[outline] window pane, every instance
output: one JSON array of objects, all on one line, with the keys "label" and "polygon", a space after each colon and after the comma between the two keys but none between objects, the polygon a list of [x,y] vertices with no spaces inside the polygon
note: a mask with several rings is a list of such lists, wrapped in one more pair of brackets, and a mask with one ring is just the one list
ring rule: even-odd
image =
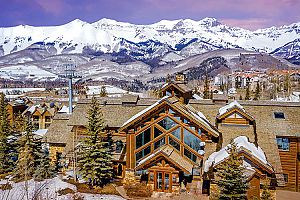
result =
[{"label": "window pane", "polygon": [[196,162],[197,158],[197,156],[189,151],[190,150],[184,149],[184,155],[194,162]]},{"label": "window pane", "polygon": [[181,131],[180,127],[178,128],[171,133],[173,135],[180,140],[180,131],[181,133],[180,129]]},{"label": "window pane", "polygon": [[155,138],[162,134],[162,133],[158,128],[154,127],[154,138]]},{"label": "window pane", "polygon": [[136,136],[136,148],[138,148],[144,145],[149,142],[151,138],[150,129],[149,127],[148,129]]},{"label": "window pane", "polygon": [[168,130],[176,125],[176,123],[168,117],[165,118],[158,123],[160,126],[167,130]]},{"label": "window pane", "polygon": [[116,144],[116,153],[121,153],[122,150],[124,145],[122,141],[117,141]]},{"label": "window pane", "polygon": [[170,137],[169,138],[169,144],[179,151],[180,151],[180,147],[179,143],[178,143],[173,139]]},{"label": "window pane", "polygon": [[274,112],[274,117],[277,119],[285,119],[284,113],[282,112]]},{"label": "window pane", "polygon": [[154,149],[156,149],[164,145],[165,143],[165,138],[164,137],[162,138],[158,141],[154,143]]},{"label": "window pane", "polygon": [[137,153],[136,154],[136,161],[137,161],[149,154],[151,151],[151,147],[150,146],[146,147],[146,148],[142,150]]},{"label": "window pane", "polygon": [[194,149],[197,153],[199,149],[200,151],[201,147],[200,144],[201,140],[193,134],[188,131],[185,128],[184,131],[184,143],[193,149]]},{"label": "window pane", "polygon": [[289,149],[289,139],[287,138],[278,138],[276,139],[277,141],[278,149],[288,151]]}]

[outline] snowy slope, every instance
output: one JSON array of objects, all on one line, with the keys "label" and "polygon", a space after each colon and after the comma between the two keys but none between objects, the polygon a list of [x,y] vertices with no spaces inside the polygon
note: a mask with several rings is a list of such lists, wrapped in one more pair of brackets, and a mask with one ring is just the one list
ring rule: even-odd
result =
[{"label": "snowy slope", "polygon": [[15,65],[17,66],[12,66],[8,67],[0,68],[0,77],[2,78],[15,80],[16,79],[18,80],[31,79],[35,81],[39,80],[40,81],[49,80],[53,80],[58,78],[58,75],[55,74],[47,71],[36,66],[31,66]]},{"label": "snowy slope", "polygon": [[[222,24],[213,18],[205,18],[199,21],[187,19],[177,20],[165,20],[149,25],[138,25],[107,19],[103,19],[91,24],[77,19],[69,23],[60,26],[38,27],[23,25],[6,28],[0,28],[0,56],[9,54],[13,52],[19,51],[33,44],[42,42],[55,48],[57,54],[66,53],[81,53],[87,47],[97,51],[106,53],[117,52],[134,48],[138,48],[160,55],[166,51],[169,47],[179,51],[184,45],[189,46],[195,42],[199,42],[196,46],[202,45],[204,50],[200,48],[199,52],[207,51],[211,48],[243,48],[249,50],[257,50],[265,52],[271,52],[280,47],[296,39],[300,38],[300,23],[295,23],[287,26],[275,27],[253,31],[246,30],[241,28],[231,27]],[[148,49],[152,44],[155,48]],[[183,53],[188,55],[188,52]]]}]

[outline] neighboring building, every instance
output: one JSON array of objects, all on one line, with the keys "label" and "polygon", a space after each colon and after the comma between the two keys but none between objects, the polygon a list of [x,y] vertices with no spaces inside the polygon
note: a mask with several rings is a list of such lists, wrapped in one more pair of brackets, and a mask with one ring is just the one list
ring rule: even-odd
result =
[{"label": "neighboring building", "polygon": [[[259,183],[262,176],[267,176],[276,186],[295,191],[299,191],[300,187],[299,182],[300,178],[299,174],[300,120],[300,103],[261,101],[251,101],[231,102],[227,105],[228,99],[220,98],[214,100],[204,100],[194,99],[191,90],[185,85],[184,77],[178,77],[176,81],[165,84],[161,91],[165,96],[160,99],[141,99],[136,96],[126,95],[120,98],[99,98],[104,119],[107,126],[106,131],[112,133],[114,142],[114,161],[116,174],[126,182],[141,180],[145,180],[152,186],[155,191],[174,192],[178,191],[181,182],[197,185],[199,181],[205,180],[204,163],[212,153],[219,151],[232,140],[240,136],[246,136],[250,143],[265,153],[265,158],[268,164],[265,164],[255,157],[255,153],[243,150],[243,156],[251,166],[258,170],[254,173],[249,173],[249,181],[259,187]],[[85,99],[78,102],[72,115],[57,113],[45,137],[50,146],[51,158],[59,159],[64,156],[68,162],[70,167],[76,166],[76,154],[74,150],[80,138],[84,136],[88,122],[87,113],[90,103],[90,99]]]},{"label": "neighboring building", "polygon": [[52,122],[52,120],[55,114],[60,110],[61,106],[61,105],[57,103],[51,102],[52,103],[47,103],[35,104],[28,107],[22,114],[24,116],[28,118],[32,121],[33,126],[35,130],[42,129],[48,129],[48,128]]}]

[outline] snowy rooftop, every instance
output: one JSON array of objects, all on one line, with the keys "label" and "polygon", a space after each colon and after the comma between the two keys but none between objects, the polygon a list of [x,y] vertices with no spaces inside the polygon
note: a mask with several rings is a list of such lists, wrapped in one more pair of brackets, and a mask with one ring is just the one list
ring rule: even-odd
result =
[{"label": "snowy rooftop", "polygon": [[[239,151],[240,151],[243,149],[245,149],[249,151],[252,155],[263,163],[270,166],[270,165],[267,160],[264,152],[259,146],[257,147],[252,143],[247,140],[249,139],[245,136],[240,136],[236,138],[235,137],[234,141],[236,144]],[[212,153],[205,162],[204,167],[204,171],[207,172],[211,166],[215,166],[220,163],[228,157],[229,157],[229,155],[227,151],[228,147],[230,147],[230,144],[226,145],[228,146],[223,147],[220,151]]]},{"label": "snowy rooftop", "polygon": [[39,129],[35,131],[34,134],[42,137],[47,133],[48,129]]},{"label": "snowy rooftop", "polygon": [[234,101],[229,104],[225,106],[220,108],[219,111],[219,115],[223,115],[225,113],[229,110],[233,108],[233,107],[237,107],[244,111],[245,111],[243,107],[244,106],[241,106],[236,100]]}]

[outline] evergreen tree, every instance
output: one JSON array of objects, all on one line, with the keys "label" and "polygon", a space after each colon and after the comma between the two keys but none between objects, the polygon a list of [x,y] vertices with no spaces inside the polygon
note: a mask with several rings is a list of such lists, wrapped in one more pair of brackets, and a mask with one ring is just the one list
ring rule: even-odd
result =
[{"label": "evergreen tree", "polygon": [[11,171],[13,167],[12,161],[12,157],[10,156],[11,148],[10,142],[11,138],[11,130],[10,125],[8,120],[7,103],[5,102],[5,98],[3,93],[1,93],[0,96],[0,174],[2,174],[7,173]]},{"label": "evergreen tree", "polygon": [[250,85],[248,84],[246,91],[245,100],[250,100]]},{"label": "evergreen tree", "polygon": [[16,168],[14,173],[14,177],[16,181],[21,181],[26,180],[24,181],[31,179],[34,175],[36,170],[40,163],[40,158],[42,157],[41,152],[41,144],[40,140],[35,139],[32,131],[33,129],[31,122],[28,120],[25,125],[24,131],[19,141],[19,153]]},{"label": "evergreen tree", "polygon": [[42,149],[41,156],[39,162],[39,164],[36,170],[35,171],[34,177],[35,179],[40,181],[46,179],[52,178],[56,175],[54,167],[51,163],[49,156],[49,152],[47,148],[46,147]]},{"label": "evergreen tree", "polygon": [[106,87],[104,86],[102,86],[100,92],[100,97],[107,97],[108,93],[107,95]]},{"label": "evergreen tree", "polygon": [[204,94],[203,98],[205,99],[209,99],[210,95],[209,94],[209,84],[208,75],[206,71],[205,76],[204,89],[203,96]]},{"label": "evergreen tree", "polygon": [[83,139],[80,147],[78,161],[79,171],[82,176],[91,186],[98,185],[102,186],[107,183],[112,179],[113,173],[113,167],[111,151],[107,139],[106,135],[104,131],[104,124],[103,117],[100,106],[98,102],[93,96],[91,105],[88,111],[88,126],[87,137]]},{"label": "evergreen tree", "polygon": [[243,162],[241,158],[239,157],[236,144],[232,141],[229,146],[227,150],[229,154],[229,155],[228,159],[223,162],[217,169],[217,175],[219,179],[217,182],[218,188],[219,186],[220,194],[219,199],[232,200],[242,199],[246,199],[247,197],[246,193],[247,191],[248,186],[246,177],[243,174],[244,167],[242,166]]},{"label": "evergreen tree", "polygon": [[255,95],[253,100],[258,100],[260,96],[260,85],[258,81],[257,84],[255,92]]}]

